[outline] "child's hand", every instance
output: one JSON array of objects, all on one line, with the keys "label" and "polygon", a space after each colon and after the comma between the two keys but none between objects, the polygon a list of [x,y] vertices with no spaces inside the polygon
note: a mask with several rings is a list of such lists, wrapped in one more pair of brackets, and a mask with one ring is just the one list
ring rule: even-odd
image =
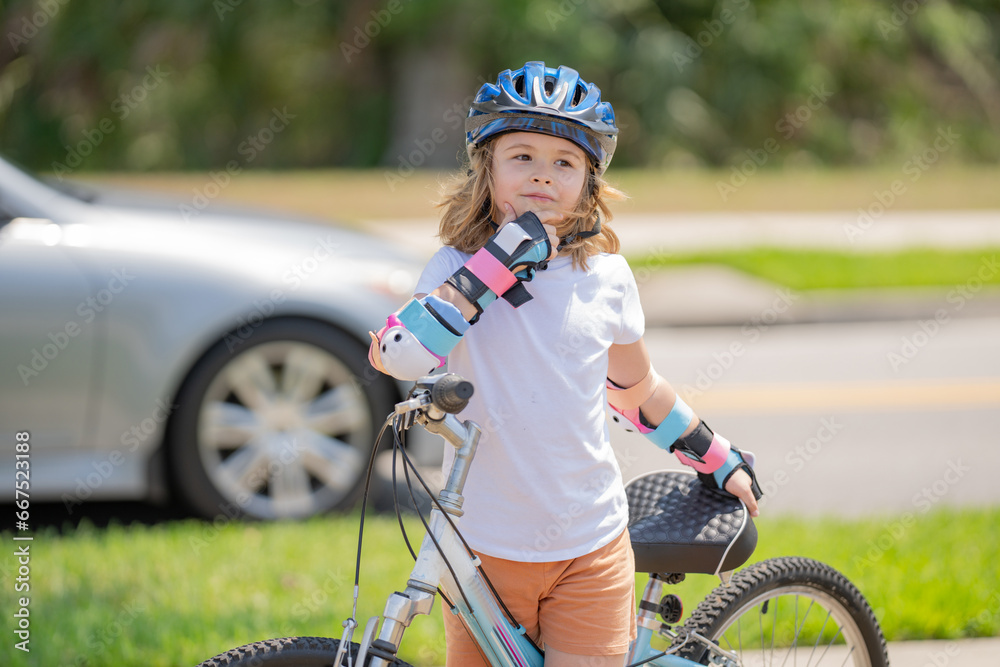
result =
[{"label": "child's hand", "polygon": [[746,505],[752,517],[759,516],[758,504],[751,489],[751,476],[744,470],[741,469],[734,472],[725,485],[725,490],[743,501]]},{"label": "child's hand", "polygon": [[[550,260],[554,259],[558,253],[558,248],[560,241],[554,223],[560,222],[564,217],[556,211],[532,211],[539,219],[547,233],[552,250],[548,258]],[[505,216],[498,229],[513,221],[519,217],[512,205],[506,202],[504,204]]]}]

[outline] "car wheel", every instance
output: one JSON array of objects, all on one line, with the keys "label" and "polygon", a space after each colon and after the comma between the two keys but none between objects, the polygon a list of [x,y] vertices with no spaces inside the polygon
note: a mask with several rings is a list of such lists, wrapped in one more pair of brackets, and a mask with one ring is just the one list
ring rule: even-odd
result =
[{"label": "car wheel", "polygon": [[360,493],[369,457],[379,428],[392,408],[394,390],[385,377],[370,375],[364,346],[335,328],[311,320],[283,319],[264,322],[245,340],[230,336],[213,347],[192,370],[179,392],[175,417],[168,429],[168,452],[174,489],[197,513],[209,518],[221,515],[264,519],[301,518],[353,505]]}]

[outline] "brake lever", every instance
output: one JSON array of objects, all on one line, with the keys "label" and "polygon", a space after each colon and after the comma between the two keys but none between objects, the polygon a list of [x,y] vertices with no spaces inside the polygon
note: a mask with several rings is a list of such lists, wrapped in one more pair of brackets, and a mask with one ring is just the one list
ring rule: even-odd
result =
[{"label": "brake lever", "polygon": [[407,430],[412,427],[415,422],[418,415],[424,413],[427,406],[431,404],[431,396],[429,391],[421,391],[410,398],[395,405],[394,411],[396,416],[395,427],[401,430]]}]

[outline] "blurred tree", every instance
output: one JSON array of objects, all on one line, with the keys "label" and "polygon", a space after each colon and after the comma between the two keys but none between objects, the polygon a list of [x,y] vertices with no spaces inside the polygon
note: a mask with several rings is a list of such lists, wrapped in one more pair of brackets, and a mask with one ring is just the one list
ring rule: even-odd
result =
[{"label": "blurred tree", "polygon": [[402,173],[414,168],[452,166],[465,145],[462,117],[475,90],[499,71],[533,59],[572,66],[600,85],[615,106],[623,129],[617,163],[637,165],[738,165],[748,160],[769,165],[899,163],[926,150],[944,132],[948,159],[995,162],[1000,156],[1000,6],[993,0],[815,0],[478,0],[358,0],[354,2],[235,0],[113,1],[19,0],[0,3],[0,152],[38,169],[59,172],[81,169],[199,169],[385,165]]}]

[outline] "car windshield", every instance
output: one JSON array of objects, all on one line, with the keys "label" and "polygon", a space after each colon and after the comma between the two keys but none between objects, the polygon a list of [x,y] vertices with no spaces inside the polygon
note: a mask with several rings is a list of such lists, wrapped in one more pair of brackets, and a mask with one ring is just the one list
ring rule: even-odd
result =
[{"label": "car windshield", "polygon": [[3,154],[2,159],[32,179],[64,194],[84,202],[91,203],[97,199],[98,193],[94,190],[80,183],[49,176],[41,175],[17,161]]}]

